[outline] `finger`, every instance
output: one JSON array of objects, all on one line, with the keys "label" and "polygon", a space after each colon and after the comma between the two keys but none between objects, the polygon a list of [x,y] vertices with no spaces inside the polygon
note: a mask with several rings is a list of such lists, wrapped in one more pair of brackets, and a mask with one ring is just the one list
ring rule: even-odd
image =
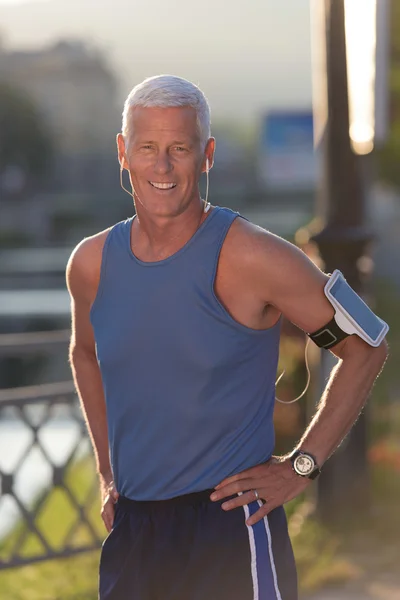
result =
[{"label": "finger", "polygon": [[115,483],[113,481],[108,484],[106,489],[108,494],[111,494],[115,492],[113,491],[116,491]]},{"label": "finger", "polygon": [[242,480],[235,481],[220,488],[212,493],[210,497],[213,501],[219,500],[227,497],[232,496],[241,492],[246,492],[253,489],[259,487],[263,487],[260,485],[256,485],[260,483],[258,480],[250,479],[244,479]]},{"label": "finger", "polygon": [[103,511],[102,510],[101,516],[104,524],[108,533],[110,532],[112,527],[110,521],[109,516]]},{"label": "finger", "polygon": [[246,520],[246,525],[251,526],[255,524],[259,521],[263,519],[274,507],[272,506],[267,502],[261,506],[259,510],[252,515]]},{"label": "finger", "polygon": [[108,530],[110,532],[113,526],[115,514],[114,507],[112,504],[108,504],[104,507],[103,514],[103,519],[105,523]]},{"label": "finger", "polygon": [[109,523],[111,520],[111,525],[112,525],[114,517],[115,511],[114,502],[108,493],[103,503],[102,509],[102,513],[108,521]]},{"label": "finger", "polygon": [[103,508],[101,512],[101,516],[103,520],[105,526],[108,532],[111,530],[112,526],[110,516],[107,510],[103,507]]},{"label": "finger", "polygon": [[225,502],[221,506],[221,508],[227,511],[243,506],[255,501],[256,499],[254,491],[249,491]]},{"label": "finger", "polygon": [[217,485],[214,489],[217,490],[225,486],[243,479],[247,479],[250,475],[250,471],[244,471],[235,475],[225,479]]},{"label": "finger", "polygon": [[258,465],[227,478],[220,482],[214,489],[217,490],[224,486],[243,479],[253,478],[263,473],[265,468],[265,464],[261,464],[263,465]]},{"label": "finger", "polygon": [[119,494],[116,490],[112,491],[110,489],[110,491],[106,496],[104,500],[103,504],[104,508],[108,504],[112,506],[117,503],[117,502],[119,498]]},{"label": "finger", "polygon": [[110,490],[110,495],[114,503],[117,502],[118,498],[119,498],[119,494],[116,489],[117,488],[112,488],[114,489]]}]

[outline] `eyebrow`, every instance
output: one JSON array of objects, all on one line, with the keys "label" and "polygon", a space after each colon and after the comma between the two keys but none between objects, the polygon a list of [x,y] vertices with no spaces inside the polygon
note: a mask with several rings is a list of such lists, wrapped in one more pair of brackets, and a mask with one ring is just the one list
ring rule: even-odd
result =
[{"label": "eyebrow", "polygon": [[[183,141],[175,140],[170,144],[173,145],[191,145],[191,143],[187,141]],[[157,144],[157,142],[153,140],[138,140],[137,144]]]}]

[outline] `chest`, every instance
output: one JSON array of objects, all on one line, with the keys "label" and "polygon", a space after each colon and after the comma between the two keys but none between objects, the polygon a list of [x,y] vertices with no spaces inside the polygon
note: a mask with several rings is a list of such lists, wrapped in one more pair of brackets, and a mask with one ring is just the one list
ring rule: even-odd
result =
[{"label": "chest", "polygon": [[271,305],[266,305],[262,293],[262,282],[256,279],[249,269],[238,260],[233,260],[229,252],[223,247],[219,258],[214,284],[214,291],[219,301],[232,318],[241,324],[252,329],[267,329],[273,326],[280,316],[280,311]]}]

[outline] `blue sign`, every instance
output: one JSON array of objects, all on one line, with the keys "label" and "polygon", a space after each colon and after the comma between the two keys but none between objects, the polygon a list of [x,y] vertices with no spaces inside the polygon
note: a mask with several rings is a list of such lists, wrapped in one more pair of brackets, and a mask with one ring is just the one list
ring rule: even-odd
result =
[{"label": "blue sign", "polygon": [[263,187],[274,190],[312,189],[316,186],[317,168],[317,162],[314,150],[313,123],[312,112],[286,111],[269,112],[264,118],[261,129],[259,174]]}]

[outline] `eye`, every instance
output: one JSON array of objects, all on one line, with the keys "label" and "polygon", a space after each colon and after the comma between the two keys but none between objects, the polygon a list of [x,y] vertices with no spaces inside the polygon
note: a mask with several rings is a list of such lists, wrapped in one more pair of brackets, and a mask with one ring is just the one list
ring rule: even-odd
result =
[{"label": "eye", "polygon": [[175,149],[181,151],[186,151],[186,148],[180,146],[176,146]]}]

